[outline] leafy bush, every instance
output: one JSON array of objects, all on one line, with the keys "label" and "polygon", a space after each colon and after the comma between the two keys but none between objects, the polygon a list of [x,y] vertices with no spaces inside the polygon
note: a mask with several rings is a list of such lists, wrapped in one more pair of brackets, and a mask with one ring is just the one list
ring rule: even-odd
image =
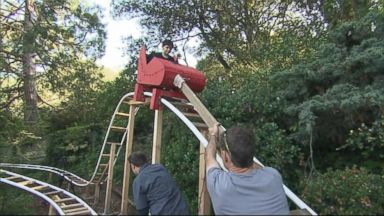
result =
[{"label": "leafy bush", "polygon": [[329,170],[323,174],[319,174],[310,181],[302,181],[300,185],[304,188],[302,198],[319,214],[329,214],[333,215],[344,214],[351,215],[382,214],[384,210],[383,202],[384,204],[384,176],[369,173],[366,169],[353,167],[342,170]]}]

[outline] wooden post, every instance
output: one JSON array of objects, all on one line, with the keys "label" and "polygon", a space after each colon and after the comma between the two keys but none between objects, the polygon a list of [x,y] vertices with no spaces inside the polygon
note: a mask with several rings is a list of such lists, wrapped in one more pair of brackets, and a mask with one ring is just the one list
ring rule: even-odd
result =
[{"label": "wooden post", "polygon": [[[206,170],[205,165],[206,167],[205,160],[205,148],[204,146],[201,142],[200,144],[199,165],[199,180],[198,209],[198,215],[210,215],[211,213],[211,203],[209,194],[207,190],[205,176],[206,178]],[[201,133],[205,136],[203,137],[207,137],[207,130],[201,130]]]},{"label": "wooden post", "polygon": [[111,199],[113,182],[113,174],[114,162],[115,158],[116,144],[112,142],[110,150],[110,154],[108,168],[108,176],[106,190],[105,204],[104,213],[105,215],[109,214],[110,208]]},{"label": "wooden post", "polygon": [[163,110],[161,109],[159,110],[155,110],[154,132],[153,139],[152,159],[152,164],[156,163],[160,163],[161,146],[162,134],[162,130],[163,114]]},{"label": "wooden post", "polygon": [[50,205],[48,215],[56,215],[55,209],[54,209],[52,205]]},{"label": "wooden post", "polygon": [[98,204],[100,196],[100,182],[98,181],[95,185],[94,205],[96,206]]},{"label": "wooden post", "polygon": [[128,161],[128,157],[131,153],[132,151],[133,137],[134,130],[135,112],[136,105],[130,105],[130,116],[127,128],[127,135],[126,148],[125,157],[124,174],[123,183],[122,194],[121,211],[121,215],[127,215],[128,213],[128,206],[129,202],[128,195],[129,191],[130,171],[131,171],[129,162]]}]

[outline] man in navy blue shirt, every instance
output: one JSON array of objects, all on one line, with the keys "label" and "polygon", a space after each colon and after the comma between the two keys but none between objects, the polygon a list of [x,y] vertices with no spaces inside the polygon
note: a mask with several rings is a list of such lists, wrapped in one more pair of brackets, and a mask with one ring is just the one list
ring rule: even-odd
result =
[{"label": "man in navy blue shirt", "polygon": [[188,215],[189,213],[187,204],[180,190],[171,176],[163,165],[159,164],[149,164],[145,155],[139,152],[133,152],[128,158],[132,170],[136,177],[133,182],[133,196],[136,209],[140,215],[148,215],[149,211],[152,215]]}]

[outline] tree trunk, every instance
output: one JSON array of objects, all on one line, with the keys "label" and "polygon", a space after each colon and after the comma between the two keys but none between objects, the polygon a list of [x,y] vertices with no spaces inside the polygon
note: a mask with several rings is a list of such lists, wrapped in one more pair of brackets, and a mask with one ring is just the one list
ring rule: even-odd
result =
[{"label": "tree trunk", "polygon": [[36,70],[34,62],[34,56],[35,58],[34,49],[34,40],[33,25],[32,21],[33,17],[33,0],[26,0],[25,3],[24,29],[23,50],[23,61],[24,95],[24,121],[28,124],[35,124],[38,119],[37,97],[36,82],[35,83],[36,76]]}]

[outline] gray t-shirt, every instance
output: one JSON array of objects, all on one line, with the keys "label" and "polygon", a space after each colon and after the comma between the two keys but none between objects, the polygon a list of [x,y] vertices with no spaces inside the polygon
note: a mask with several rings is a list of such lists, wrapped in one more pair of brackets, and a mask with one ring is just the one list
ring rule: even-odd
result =
[{"label": "gray t-shirt", "polygon": [[138,210],[149,208],[151,215],[189,215],[187,204],[183,196],[176,183],[168,172],[163,165],[157,164],[150,165],[145,163],[140,169],[139,173],[136,177],[133,182],[133,191],[134,201],[135,205]]},{"label": "gray t-shirt", "polygon": [[220,215],[249,214],[253,215],[257,214],[268,215],[276,214],[281,215],[289,215],[289,209],[287,199],[283,189],[282,177],[276,169],[269,167],[251,170],[250,172],[240,174],[231,172],[226,172],[218,167],[211,167],[207,173],[207,186],[212,202],[214,210],[216,215]]}]

